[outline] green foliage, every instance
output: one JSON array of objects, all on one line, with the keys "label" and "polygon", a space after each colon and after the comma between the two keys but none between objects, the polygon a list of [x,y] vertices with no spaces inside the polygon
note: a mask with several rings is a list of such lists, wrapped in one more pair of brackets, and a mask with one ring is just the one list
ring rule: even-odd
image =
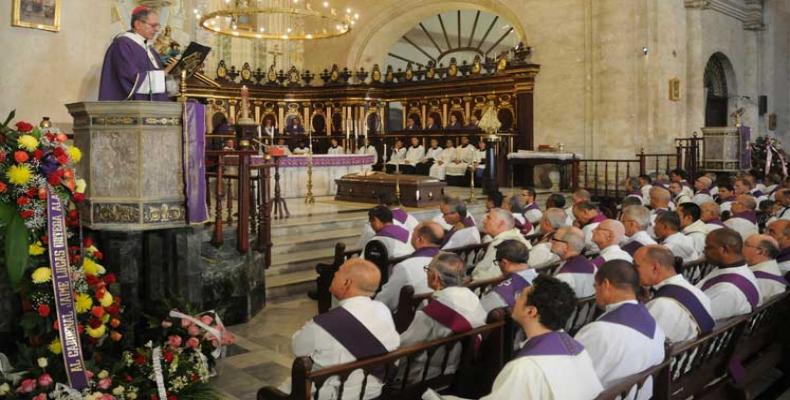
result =
[{"label": "green foliage", "polygon": [[4,255],[5,265],[12,287],[18,290],[20,282],[25,271],[28,267],[28,260],[29,232],[22,219],[16,211],[14,206],[7,204],[0,204],[0,227],[4,227],[2,237],[4,244]]}]

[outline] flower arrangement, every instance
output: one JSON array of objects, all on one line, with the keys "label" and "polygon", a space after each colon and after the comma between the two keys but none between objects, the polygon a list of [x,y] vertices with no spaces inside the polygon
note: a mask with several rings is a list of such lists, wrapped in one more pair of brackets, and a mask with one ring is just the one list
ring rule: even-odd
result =
[{"label": "flower arrangement", "polygon": [[752,169],[762,174],[778,173],[784,176],[787,175],[787,168],[786,164],[787,156],[780,141],[775,137],[759,136],[750,144],[751,148]]}]

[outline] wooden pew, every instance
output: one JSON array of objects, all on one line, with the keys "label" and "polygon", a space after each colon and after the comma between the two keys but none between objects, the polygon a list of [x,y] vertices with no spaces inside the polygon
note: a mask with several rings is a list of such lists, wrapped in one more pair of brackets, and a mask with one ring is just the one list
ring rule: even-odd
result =
[{"label": "wooden pew", "polygon": [[593,321],[596,317],[603,312],[597,307],[595,295],[579,299],[578,300],[576,307],[573,313],[566,323],[565,331],[569,334],[573,336],[585,325]]},{"label": "wooden pew", "polygon": [[[376,399],[419,399],[427,388],[448,388],[451,392],[466,396],[489,390],[495,376],[503,366],[501,354],[497,354],[496,349],[501,349],[502,332],[505,317],[501,314],[489,316],[493,322],[465,333],[410,346],[382,355],[313,371],[313,365],[309,357],[300,357],[294,360],[292,367],[292,393],[286,394],[273,387],[265,387],[258,390],[257,400],[312,400],[313,390],[318,391],[331,379],[337,384],[336,397],[343,398],[346,381],[353,372],[359,371],[363,374],[361,392],[353,394],[350,398],[363,398],[363,393],[372,374],[383,371],[383,385],[381,395]],[[461,355],[459,363],[455,371],[449,371],[447,355],[442,360],[442,373],[434,377],[426,376],[428,370],[425,366],[431,362],[431,355],[437,354],[448,355],[452,349],[461,345]],[[398,378],[408,376],[409,362],[422,354],[428,354],[421,379],[415,382]],[[478,352],[476,350],[476,339],[480,335],[483,339]],[[405,372],[400,372],[397,363],[404,365]]]},{"label": "wooden pew", "polygon": [[343,243],[337,243],[335,246],[334,258],[331,264],[321,263],[317,264],[315,268],[318,275],[317,280],[318,313],[322,313],[328,311],[331,307],[331,295],[328,291],[335,273],[342,264],[350,258],[359,257],[362,253],[362,249],[346,250],[346,245]]},{"label": "wooden pew", "polygon": [[660,380],[668,378],[668,374],[670,363],[668,359],[661,363],[636,374],[618,380],[613,384],[598,395],[595,400],[615,400],[632,398],[635,399],[639,398],[646,382],[652,378],[652,398],[656,400],[667,398],[668,384],[665,384]]},{"label": "wooden pew", "polygon": [[704,258],[702,259],[683,264],[682,270],[677,272],[682,274],[691,284],[695,285],[716,268],[714,264],[708,263]]}]

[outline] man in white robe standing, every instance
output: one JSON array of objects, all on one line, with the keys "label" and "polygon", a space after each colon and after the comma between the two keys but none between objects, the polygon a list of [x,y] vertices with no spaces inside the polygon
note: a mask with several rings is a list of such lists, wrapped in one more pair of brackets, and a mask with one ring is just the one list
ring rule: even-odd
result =
[{"label": "man in white robe standing", "polygon": [[[335,274],[330,287],[330,293],[339,300],[339,306],[308,321],[292,338],[292,349],[295,357],[310,357],[313,362],[313,371],[387,353],[396,350],[400,344],[400,338],[397,332],[389,309],[383,304],[371,299],[379,285],[380,273],[376,266],[365,260],[355,258],[345,262]],[[343,399],[373,399],[380,395],[382,387],[382,380],[373,374],[364,379],[362,371],[355,371],[344,381]],[[338,378],[334,377],[326,381],[319,391],[318,399],[337,398],[337,391],[341,383]],[[289,393],[291,388],[290,379],[281,386],[281,390]],[[365,379],[365,395],[360,397]]]},{"label": "man in white robe standing", "polygon": [[783,275],[787,278],[790,271],[790,220],[781,219],[772,222],[767,225],[766,233],[768,234],[776,240],[781,251],[777,257],[777,263],[781,273]]},{"label": "man in white robe standing", "polygon": [[481,240],[479,231],[471,215],[467,211],[466,204],[462,199],[446,197],[440,206],[443,220],[451,227],[444,236],[442,244],[442,249],[454,249],[475,244],[479,244]]},{"label": "man in white robe standing", "polygon": [[718,267],[696,284],[710,298],[712,307],[711,312],[714,319],[719,320],[750,313],[759,305],[761,296],[755,275],[748,267],[742,255],[743,241],[739,233],[729,228],[722,228],[709,233],[706,239],[705,256],[706,260]]},{"label": "man in white robe standing", "polygon": [[537,268],[559,261],[559,257],[551,251],[551,239],[557,230],[570,225],[565,212],[562,208],[549,208],[543,215],[540,224],[540,231],[543,235],[539,243],[535,244],[530,251],[530,261],[531,265]]},{"label": "man in white robe standing", "polygon": [[[605,389],[625,377],[642,371],[663,361],[665,354],[664,344],[665,334],[645,306],[639,303],[635,297],[640,289],[638,274],[632,264],[622,260],[614,260],[603,264],[598,270],[595,276],[596,288],[596,303],[606,310],[597,320],[586,325],[576,334],[575,339],[580,342],[589,353],[598,376]],[[649,399],[652,395],[652,380],[647,380],[640,392],[639,399]]]},{"label": "man in white robe standing", "polygon": [[684,263],[695,261],[700,258],[701,255],[697,253],[694,247],[693,241],[686,237],[680,230],[680,220],[677,214],[671,211],[662,211],[657,216],[654,222],[654,227],[655,233],[661,244],[669,248],[675,256],[682,258]]},{"label": "man in white robe standing", "polygon": [[369,211],[369,224],[376,234],[367,241],[362,248],[364,249],[370,241],[376,240],[382,243],[387,250],[388,258],[395,258],[411,254],[414,250],[410,243],[410,236],[408,231],[400,226],[393,224],[393,214],[391,210],[384,206],[376,206]]},{"label": "man in white robe standing", "polygon": [[584,298],[594,295],[594,274],[596,270],[596,266],[582,254],[585,248],[584,235],[580,229],[573,227],[559,228],[552,239],[552,250],[563,262],[556,272],[555,276],[570,286],[576,294],[577,298]]},{"label": "man in white robe standing", "polygon": [[604,263],[611,260],[620,259],[629,262],[633,261],[632,256],[627,252],[621,249],[619,245],[624,239],[624,228],[622,223],[616,220],[609,219],[601,222],[593,231],[593,240],[601,250],[598,256],[591,261],[599,268]]},{"label": "man in white robe standing", "polygon": [[694,339],[712,331],[715,325],[715,321],[711,314],[711,307],[710,300],[701,290],[690,283],[682,275],[677,273],[674,263],[675,257],[666,247],[659,245],[648,245],[638,250],[635,256],[635,266],[638,271],[641,285],[653,289],[655,294],[652,299],[647,302],[646,307],[656,320],[670,342],[677,342]]},{"label": "man in white robe standing", "polygon": [[474,268],[472,275],[473,280],[483,280],[501,276],[501,272],[494,262],[496,255],[496,246],[506,240],[513,239],[524,243],[527,248],[532,247],[515,227],[515,222],[511,213],[501,208],[495,208],[488,212],[483,222],[483,228],[486,234],[493,238],[489,245],[483,258],[477,264]]},{"label": "man in white robe standing", "polygon": [[656,241],[648,234],[647,230],[650,224],[650,212],[646,207],[636,205],[623,208],[621,216],[621,221],[623,224],[627,238],[620,247],[632,256],[632,257],[639,248],[649,245],[656,244]]},{"label": "man in white robe standing", "polygon": [[691,202],[679,204],[676,210],[680,221],[682,232],[685,236],[693,241],[693,246],[696,253],[700,255],[704,253],[705,238],[709,230],[705,222],[701,220],[701,209],[696,203]]},{"label": "man in white robe standing", "polygon": [[779,294],[784,293],[787,288],[788,283],[782,275],[775,258],[779,255],[779,249],[778,244],[775,239],[770,236],[757,234],[751,236],[745,241],[743,249],[743,256],[756,278],[761,295],[761,303],[764,303],[771,298]]},{"label": "man in white robe standing", "polygon": [[495,286],[481,298],[481,302],[487,314],[494,309],[504,307],[513,307],[515,303],[517,295],[537,277],[537,271],[528,265],[530,252],[524,244],[515,240],[507,240],[496,246],[496,260],[499,267],[505,280]]}]

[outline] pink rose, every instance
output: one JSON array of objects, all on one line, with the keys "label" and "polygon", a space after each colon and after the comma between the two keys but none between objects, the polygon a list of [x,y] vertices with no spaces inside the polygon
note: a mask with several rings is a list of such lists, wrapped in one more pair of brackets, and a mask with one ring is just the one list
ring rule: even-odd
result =
[{"label": "pink rose", "polygon": [[187,330],[189,335],[192,336],[196,336],[200,334],[200,328],[196,325],[191,325]]},{"label": "pink rose", "polygon": [[47,400],[47,395],[44,393],[39,393],[39,394],[32,398],[32,400]]},{"label": "pink rose", "polygon": [[112,379],[108,377],[109,378],[106,378],[99,380],[98,385],[99,388],[103,390],[108,390],[112,385]]},{"label": "pink rose", "polygon": [[227,331],[222,333],[222,344],[225,345],[230,345],[234,343],[235,343],[235,336],[230,332]]},{"label": "pink rose", "polygon": [[181,319],[181,327],[183,328],[187,328],[192,325],[192,322],[190,320],[186,319]]},{"label": "pink rose", "polygon": [[207,325],[211,325],[213,321],[213,318],[209,315],[204,315],[200,317],[200,321]]},{"label": "pink rose", "polygon": [[168,343],[171,347],[176,348],[180,347],[182,343],[182,339],[180,336],[176,335],[172,335],[168,337]]},{"label": "pink rose", "polygon": [[37,383],[36,384],[36,379],[26,379],[22,381],[20,385],[17,389],[17,393],[30,393],[34,390],[35,390]]},{"label": "pink rose", "polygon": [[94,374],[92,371],[88,370],[85,371],[86,378],[87,380],[91,380],[93,378]]},{"label": "pink rose", "polygon": [[99,400],[115,400],[115,397],[110,394],[106,393],[102,395]]},{"label": "pink rose", "polygon": [[196,349],[198,348],[200,343],[198,339],[194,337],[192,337],[187,340],[186,345],[191,348]]},{"label": "pink rose", "polygon": [[53,380],[51,376],[47,373],[44,373],[38,377],[38,384],[43,387],[46,387],[52,384]]}]

